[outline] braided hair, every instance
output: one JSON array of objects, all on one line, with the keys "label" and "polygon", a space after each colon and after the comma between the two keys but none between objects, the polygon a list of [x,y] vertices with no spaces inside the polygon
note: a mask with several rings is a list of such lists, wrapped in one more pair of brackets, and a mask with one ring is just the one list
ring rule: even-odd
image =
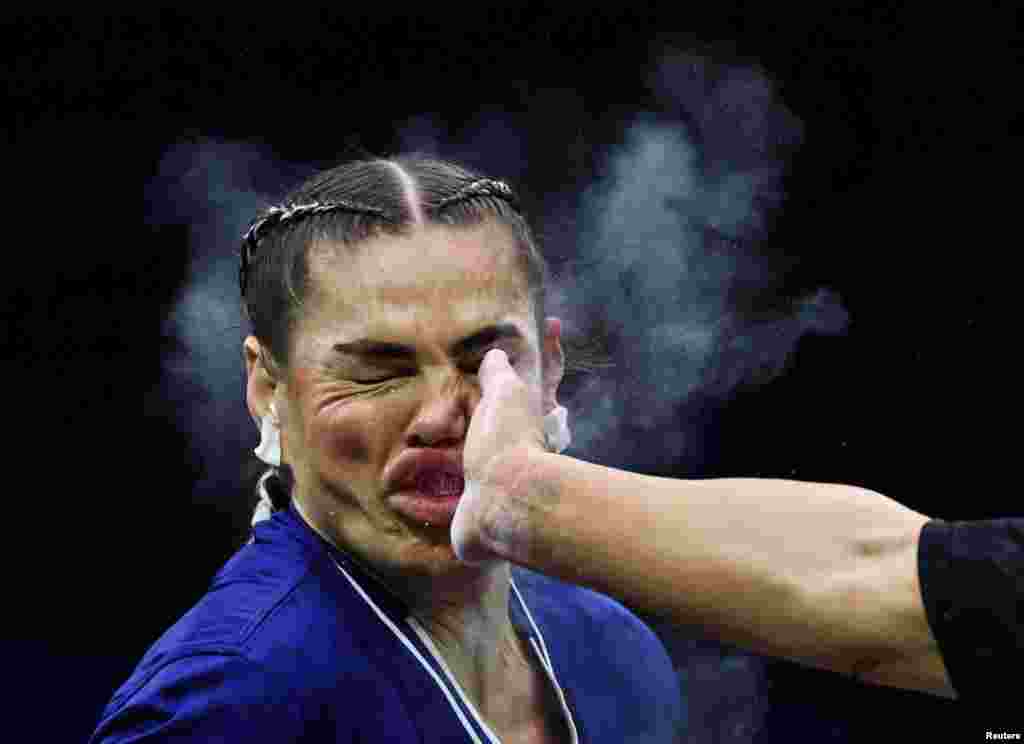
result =
[{"label": "braided hair", "polygon": [[[507,226],[516,240],[519,262],[527,281],[540,339],[543,335],[544,307],[549,271],[521,209],[518,196],[506,182],[485,177],[455,162],[417,155],[352,161],[314,175],[278,204],[268,207],[252,221],[241,240],[239,283],[244,312],[260,345],[261,361],[268,372],[277,377],[289,362],[290,338],[310,288],[308,250],[318,240],[327,240],[353,247],[376,235],[407,235],[421,223],[468,227],[491,219]],[[260,500],[256,511],[286,508],[295,481],[289,467],[283,464],[263,472],[256,487]]]}]

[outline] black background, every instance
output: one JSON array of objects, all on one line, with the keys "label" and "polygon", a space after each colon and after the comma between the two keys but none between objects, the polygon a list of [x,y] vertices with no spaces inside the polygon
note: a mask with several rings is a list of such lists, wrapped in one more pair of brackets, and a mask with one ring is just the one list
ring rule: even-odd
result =
[{"label": "black background", "polygon": [[[209,578],[244,537],[247,492],[214,506],[188,497],[204,466],[190,456],[162,376],[161,359],[180,344],[163,322],[183,284],[190,250],[188,227],[157,220],[144,192],[168,146],[207,138],[263,143],[284,161],[328,165],[358,148],[386,154],[399,148],[393,122],[435,111],[453,139],[483,102],[511,110],[534,135],[519,181],[539,191],[570,193],[598,175],[603,149],[618,141],[630,116],[659,106],[646,73],[660,44],[762,67],[804,127],[803,141],[786,174],[787,199],[760,251],[787,259],[776,292],[793,296],[822,285],[839,292],[852,320],[847,334],[803,338],[784,374],[767,384],[744,387],[704,412],[708,444],[700,475],[763,475],[866,485],[933,517],[968,519],[1021,513],[1014,479],[1017,316],[1015,277],[1019,214],[1010,126],[1020,82],[1010,53],[1015,14],[980,4],[956,10],[909,6],[882,11],[853,6],[716,3],[714,11],[665,4],[603,11],[591,7],[479,6],[461,10],[375,11],[253,6],[230,15],[165,13],[125,16],[28,14],[4,23],[10,132],[6,163],[4,402],[7,426],[8,672],[28,701],[13,711],[54,741],[86,738],[101,708],[147,646],[202,594]],[[677,638],[663,629],[691,689],[689,741],[889,740],[898,734],[936,736],[960,724],[980,739],[993,724],[925,695],[870,688],[777,661],[763,666],[764,692],[751,704],[718,660],[734,653],[692,634]],[[575,90],[573,115],[560,115],[558,90]]]}]

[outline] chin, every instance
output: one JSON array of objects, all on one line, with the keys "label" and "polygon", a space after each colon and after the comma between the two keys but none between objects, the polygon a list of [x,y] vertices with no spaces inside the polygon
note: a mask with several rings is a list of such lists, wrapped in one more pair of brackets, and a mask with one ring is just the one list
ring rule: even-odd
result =
[{"label": "chin", "polygon": [[461,575],[477,575],[489,572],[505,561],[498,559],[480,564],[468,564],[461,561],[456,555],[450,541],[450,536],[446,533],[443,538],[433,541],[428,537],[425,542],[423,537],[419,536],[416,545],[410,547],[403,556],[401,571],[409,575],[418,575],[439,578]]}]

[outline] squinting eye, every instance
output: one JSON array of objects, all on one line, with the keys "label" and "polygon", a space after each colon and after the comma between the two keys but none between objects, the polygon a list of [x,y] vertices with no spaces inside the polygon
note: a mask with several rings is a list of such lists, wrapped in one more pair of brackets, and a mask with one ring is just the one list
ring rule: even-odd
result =
[{"label": "squinting eye", "polygon": [[370,379],[357,379],[353,381],[359,384],[367,385],[378,384],[395,378],[389,376],[385,377]]},{"label": "squinting eye", "polygon": [[367,385],[373,385],[395,380],[396,380],[413,375],[416,372],[411,371],[399,371],[393,374],[375,378],[359,379],[353,379],[352,381],[358,384]]}]

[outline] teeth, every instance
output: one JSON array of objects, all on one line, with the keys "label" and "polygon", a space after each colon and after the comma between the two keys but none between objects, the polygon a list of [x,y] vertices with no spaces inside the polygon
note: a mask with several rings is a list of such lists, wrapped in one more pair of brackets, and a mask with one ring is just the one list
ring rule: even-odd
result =
[{"label": "teeth", "polygon": [[464,480],[461,476],[440,472],[432,472],[420,476],[417,480],[417,488],[425,493],[441,496],[460,495],[464,487]]},{"label": "teeth", "polygon": [[442,481],[440,490],[443,495],[456,495],[461,494],[463,487],[463,480],[461,477],[450,475],[445,475],[442,479]]}]

